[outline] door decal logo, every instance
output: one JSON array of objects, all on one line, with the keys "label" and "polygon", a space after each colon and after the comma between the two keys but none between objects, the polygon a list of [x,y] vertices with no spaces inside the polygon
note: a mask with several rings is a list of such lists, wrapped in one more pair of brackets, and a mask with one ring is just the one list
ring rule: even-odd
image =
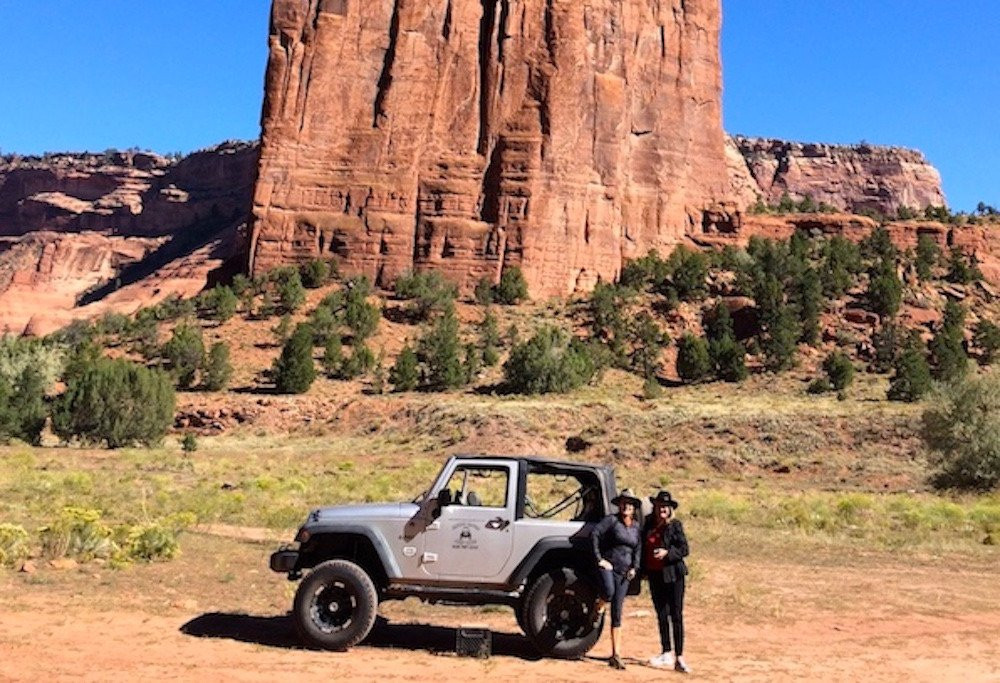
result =
[{"label": "door decal logo", "polygon": [[458,550],[478,550],[478,540],[476,537],[476,531],[478,531],[478,526],[473,524],[457,524],[452,527],[456,534],[452,544],[452,548]]}]

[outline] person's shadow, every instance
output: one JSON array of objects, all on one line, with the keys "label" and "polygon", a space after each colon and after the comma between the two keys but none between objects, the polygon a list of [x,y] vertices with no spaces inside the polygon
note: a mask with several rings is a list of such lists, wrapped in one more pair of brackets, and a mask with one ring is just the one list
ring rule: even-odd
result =
[{"label": "person's shadow", "polygon": [[[278,616],[258,616],[230,613],[206,613],[189,621],[179,628],[183,634],[193,637],[231,640],[276,648],[293,649],[307,649],[298,636],[290,614]],[[363,642],[361,646],[390,649],[423,650],[432,653],[455,653],[457,629],[426,624],[394,624],[379,616],[371,633]],[[522,634],[494,632],[492,634],[492,654],[534,661],[542,659]]]}]

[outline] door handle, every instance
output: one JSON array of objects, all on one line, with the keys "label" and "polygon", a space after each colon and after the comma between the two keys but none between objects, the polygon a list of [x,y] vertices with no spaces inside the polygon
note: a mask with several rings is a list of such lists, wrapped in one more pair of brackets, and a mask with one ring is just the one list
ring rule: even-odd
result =
[{"label": "door handle", "polygon": [[501,518],[502,517],[497,517],[485,523],[485,528],[492,530],[504,530],[509,526],[510,522]]}]

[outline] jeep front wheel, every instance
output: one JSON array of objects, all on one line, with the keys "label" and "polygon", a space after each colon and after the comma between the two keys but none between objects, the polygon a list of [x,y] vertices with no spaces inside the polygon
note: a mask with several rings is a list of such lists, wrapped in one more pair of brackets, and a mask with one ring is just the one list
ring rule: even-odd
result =
[{"label": "jeep front wheel", "polygon": [[597,591],[593,585],[570,568],[560,568],[539,576],[528,590],[522,603],[519,620],[526,635],[541,654],[558,658],[573,659],[582,657],[594,646],[600,637],[603,626],[603,616],[595,616],[593,609],[597,596]]},{"label": "jeep front wheel", "polygon": [[293,612],[294,621],[299,634],[308,645],[326,650],[345,650],[361,642],[371,631],[377,615],[378,597],[372,580],[360,566],[345,560],[331,560],[318,565],[301,583],[295,597]]}]

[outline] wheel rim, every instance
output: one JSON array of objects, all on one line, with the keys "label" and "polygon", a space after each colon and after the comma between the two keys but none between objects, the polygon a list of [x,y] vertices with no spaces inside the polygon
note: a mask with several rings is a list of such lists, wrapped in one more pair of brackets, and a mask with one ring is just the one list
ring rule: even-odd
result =
[{"label": "wheel rim", "polygon": [[571,588],[555,586],[546,603],[546,616],[543,628],[554,636],[556,640],[567,640],[582,637],[593,627],[590,602]]},{"label": "wheel rim", "polygon": [[350,625],[357,606],[357,599],[345,584],[340,582],[321,585],[313,594],[310,601],[310,616],[316,627],[324,633],[330,634],[342,631]]}]

